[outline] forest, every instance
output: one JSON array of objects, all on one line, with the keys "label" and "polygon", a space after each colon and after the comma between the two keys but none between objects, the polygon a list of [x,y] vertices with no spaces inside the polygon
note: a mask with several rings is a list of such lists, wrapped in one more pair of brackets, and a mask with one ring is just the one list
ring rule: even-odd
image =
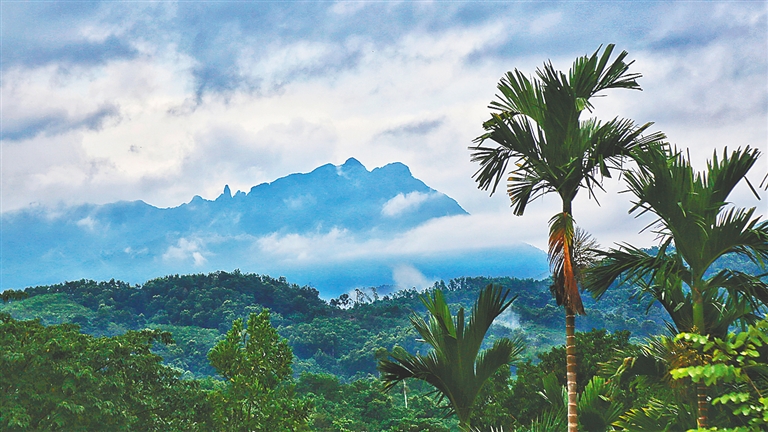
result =
[{"label": "forest", "polygon": [[[610,89],[640,89],[623,52],[614,57],[612,44],[576,61],[566,74],[546,63],[531,79],[516,69],[503,77],[484,132],[470,149],[479,189],[494,191],[505,179],[514,214],[523,216],[529,203],[551,192],[562,200],[562,211],[550,219],[549,252],[552,274],[547,280],[470,277],[438,282],[422,291],[415,288],[380,296],[378,288],[362,289],[325,302],[313,287],[293,285],[284,279],[235,271],[161,277],[139,286],[119,281],[80,280],[4,293],[0,319],[0,426],[3,430],[400,431],[760,431],[768,428],[768,285],[764,260],[768,259],[768,225],[754,209],[729,206],[728,196],[740,182],[755,190],[746,177],[761,153],[745,146],[713,155],[704,171],[695,171],[686,152],[667,143],[665,135],[626,119],[580,120],[581,113],[593,111],[590,99]],[[575,222],[573,199],[581,189],[593,195],[611,173],[621,175],[634,199],[630,214],[650,213],[657,218],[650,228],[659,235],[659,246],[647,250],[627,243],[603,250]]]},{"label": "forest", "polygon": [[[516,297],[498,323],[491,325],[482,345],[487,348],[502,338],[522,340],[526,348],[512,367],[498,369],[479,395],[472,414],[473,426],[480,430],[560,430],[539,425],[562,407],[561,394],[565,379],[565,356],[561,326],[562,312],[548,290],[551,282],[508,278],[461,278],[438,284],[422,292],[413,289],[382,296],[367,294],[323,301],[316,290],[269,277],[236,271],[158,278],[140,286],[114,281],[77,281],[4,292],[0,332],[3,349],[2,416],[4,430],[267,430],[373,431],[448,431],[460,428],[458,422],[427,383],[412,379],[386,392],[376,370],[377,362],[398,351],[427,352],[428,348],[410,323],[409,316],[428,314],[419,297],[441,291],[452,311],[470,306],[487,285],[502,287]],[[624,373],[617,388],[605,387],[611,379],[605,369],[622,356],[641,353],[647,338],[666,333],[664,312],[660,304],[630,300],[642,292],[628,286],[616,286],[597,303],[586,298],[587,312],[576,335],[579,391],[596,391],[611,401],[612,416],[603,419],[602,397],[592,401],[597,426],[585,422],[585,430],[605,430],[622,415],[642,408],[658,397],[672,397],[657,388],[637,392],[648,378]],[[262,407],[268,399],[281,418],[267,421],[274,414],[258,412],[233,421],[233,408],[246,402]],[[252,364],[259,355],[271,359],[254,372],[236,368]],[[746,272],[754,272],[755,264],[743,259],[734,262]],[[726,409],[719,412],[727,422],[734,421]],[[675,411],[659,418],[667,421],[680,415]],[[271,382],[262,388],[247,387],[255,382]],[[226,362],[214,354],[214,347],[225,354]],[[554,401],[541,396],[542,389],[547,389]],[[514,325],[502,322],[514,316]]]}]

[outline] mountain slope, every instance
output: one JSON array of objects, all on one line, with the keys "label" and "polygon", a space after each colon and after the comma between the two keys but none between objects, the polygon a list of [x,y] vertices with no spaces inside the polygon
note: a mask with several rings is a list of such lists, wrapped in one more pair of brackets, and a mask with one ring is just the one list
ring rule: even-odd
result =
[{"label": "mountain slope", "polygon": [[529,246],[500,250],[447,251],[436,255],[410,253],[400,250],[373,255],[363,253],[335,261],[321,252],[313,262],[307,259],[307,249],[318,252],[313,239],[332,239],[341,244],[375,242],[379,239],[393,239],[433,220],[468,215],[457,202],[413,177],[407,166],[397,162],[369,171],[352,157],[342,165],[323,165],[309,173],[295,174],[255,186],[247,193],[239,191],[232,195],[228,185],[217,199],[209,200],[196,196],[189,202],[173,208],[158,208],[141,201],[119,202],[102,205],[88,204],[57,209],[33,208],[2,214],[2,288],[14,288],[83,278],[98,279],[116,278],[136,284],[164,274],[236,269],[285,275],[304,284],[313,283],[327,298],[354,287],[391,282],[396,268],[403,267],[432,278],[449,278],[467,274],[537,276],[546,269],[543,252]]}]

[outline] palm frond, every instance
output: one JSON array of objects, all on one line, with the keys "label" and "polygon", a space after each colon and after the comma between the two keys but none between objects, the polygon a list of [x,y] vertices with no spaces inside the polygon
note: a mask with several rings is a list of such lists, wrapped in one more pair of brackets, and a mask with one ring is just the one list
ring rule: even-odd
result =
[{"label": "palm frond", "polygon": [[412,355],[399,348],[390,353],[390,358],[379,361],[378,368],[387,390],[391,389],[397,382],[410,378],[420,379],[430,384],[450,402],[451,409],[456,413],[462,425],[467,426],[472,406],[483,385],[498,368],[516,361],[524,346],[521,340],[500,339],[489,349],[479,352],[483,340],[494,319],[511,305],[514,298],[509,299],[509,291],[492,284],[482,290],[472,309],[470,318],[465,320],[464,309],[460,308],[455,317],[452,316],[442,291],[436,289],[432,295],[423,295],[422,300],[428,311],[428,317],[424,319],[414,314],[410,319],[422,338],[434,348],[426,355]]},{"label": "palm frond", "polygon": [[614,385],[603,377],[595,376],[587,384],[579,397],[578,407],[580,422],[585,426],[585,430],[609,430],[611,424],[618,420],[623,411],[623,407],[621,403],[616,400],[616,390]]},{"label": "palm frond", "polygon": [[724,254],[733,252],[743,254],[760,263],[768,256],[768,224],[752,217],[754,210],[733,209],[723,212],[729,194],[754,164],[760,152],[748,147],[728,154],[726,149],[721,159],[715,154],[706,172],[694,172],[688,157],[676,149],[667,148],[636,155],[640,167],[625,174],[628,188],[636,197],[631,213],[651,212],[658,217],[655,225],[658,233],[665,238],[673,237],[676,241],[676,248],[691,268],[695,278],[699,278],[716,259]]},{"label": "palm frond", "polygon": [[507,289],[493,288],[489,284],[480,294],[472,309],[472,313],[462,337],[463,349],[473,362],[476,357],[486,333],[494,320],[510,306],[516,300],[517,296],[509,298],[510,291]]},{"label": "palm frond", "polygon": [[[473,162],[480,162],[480,167],[474,176],[479,188],[494,193],[499,183],[508,173],[509,162],[514,162],[509,174],[508,192],[516,215],[522,215],[528,203],[546,193],[557,191],[565,202],[570,202],[581,187],[593,194],[595,188],[601,188],[600,177],[610,176],[610,170],[621,167],[621,160],[637,149],[656,145],[664,136],[660,133],[644,135],[651,124],[647,124],[637,127],[632,121],[616,119],[604,124],[591,120],[580,123],[579,118],[585,108],[591,109],[590,98],[607,89],[616,88],[640,89],[636,81],[640,74],[627,73],[631,63],[624,62],[627,52],[622,52],[612,62],[613,45],[608,45],[603,52],[599,48],[592,56],[578,57],[568,75],[556,70],[548,61],[531,80],[518,70],[506,74],[498,84],[499,94],[489,107],[494,111],[489,120],[484,123],[485,133],[474,140],[475,146],[470,147]],[[485,145],[490,139],[496,146]]]},{"label": "palm frond", "polygon": [[632,63],[624,61],[628,54],[626,51],[622,51],[609,65],[610,58],[613,52],[615,44],[608,44],[598,59],[599,49],[589,57],[581,57],[576,60],[569,74],[569,79],[577,95],[582,98],[589,98],[607,89],[616,88],[622,88],[642,90],[636,80],[643,75],[637,73],[627,73]]},{"label": "palm frond", "polygon": [[726,203],[728,197],[739,182],[746,179],[746,175],[754,165],[761,154],[757,148],[753,149],[748,146],[743,149],[739,148],[731,153],[729,157],[727,147],[724,148],[722,158],[718,158],[717,152],[714,152],[712,160],[708,161],[706,174],[701,180],[702,184],[706,190],[711,192],[709,199],[712,203]]},{"label": "palm frond", "polygon": [[562,432],[567,428],[565,411],[561,412],[553,410],[545,411],[545,412],[531,424],[528,428],[520,429],[521,432]]},{"label": "palm frond", "polygon": [[492,101],[488,107],[506,118],[510,118],[520,114],[528,117],[537,122],[542,121],[543,117],[544,106],[541,85],[538,81],[531,81],[521,72],[515,68],[514,72],[508,72],[501,79],[497,87],[500,93],[497,97],[498,101]]},{"label": "palm frond", "polygon": [[707,257],[707,268],[716,259],[723,255],[730,253],[736,253],[744,256],[761,266],[768,260],[768,221],[760,221],[760,216],[752,218],[756,208],[745,209],[739,208],[732,208],[727,211],[720,213],[714,225],[710,227],[706,243],[703,246],[702,256]]},{"label": "palm frond", "polygon": [[525,347],[524,341],[520,338],[510,339],[503,338],[496,341],[492,347],[479,353],[476,363],[475,371],[476,381],[484,384],[501,366],[508,365],[516,360],[523,351]]},{"label": "palm frond", "polygon": [[641,408],[634,408],[621,416],[613,425],[623,431],[640,432],[681,432],[692,429],[696,426],[695,415],[689,406],[664,400],[656,399],[652,399],[647,405]]}]

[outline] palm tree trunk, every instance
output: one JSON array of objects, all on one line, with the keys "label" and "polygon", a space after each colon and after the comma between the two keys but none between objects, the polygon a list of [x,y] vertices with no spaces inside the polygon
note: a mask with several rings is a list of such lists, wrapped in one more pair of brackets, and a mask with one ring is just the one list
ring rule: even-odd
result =
[{"label": "palm tree trunk", "polygon": [[568,428],[568,432],[578,432],[577,393],[576,368],[577,367],[575,341],[575,312],[570,308],[566,306],[566,345],[567,367],[567,377],[568,407],[567,412]]},{"label": "palm tree trunk", "polygon": [[[708,334],[705,327],[703,296],[700,288],[702,283],[701,278],[695,278],[691,292],[692,298],[693,332],[702,335]],[[698,413],[697,420],[697,424],[698,428],[703,429],[707,428],[708,420],[708,407],[709,403],[706,392],[707,388],[706,384],[701,382],[696,385],[697,391],[697,409]]]},{"label": "palm tree trunk", "polygon": [[706,392],[707,386],[702,382],[697,384],[697,405],[698,410],[697,425],[699,429],[706,429],[708,426],[708,409],[709,403]]},{"label": "palm tree trunk", "polygon": [[704,309],[704,303],[703,294],[697,283],[691,288],[692,304],[692,313],[693,325],[692,332],[702,335],[706,335],[707,333],[705,326]]},{"label": "palm tree trunk", "polygon": [[[568,432],[578,432],[578,415],[577,406],[578,402],[577,389],[577,378],[576,369],[577,365],[575,341],[575,310],[566,302],[564,306],[566,317],[566,375],[568,398],[567,416]],[[563,199],[563,213],[572,215],[572,196],[571,199]],[[567,255],[565,259],[570,261],[572,257]],[[572,265],[572,261],[569,265]]]}]

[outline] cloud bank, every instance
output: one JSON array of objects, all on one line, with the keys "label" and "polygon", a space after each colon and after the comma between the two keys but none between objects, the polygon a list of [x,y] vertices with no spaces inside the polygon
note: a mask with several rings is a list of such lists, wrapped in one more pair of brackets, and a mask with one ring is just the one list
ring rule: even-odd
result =
[{"label": "cloud bank", "polygon": [[[552,197],[532,205],[523,219],[512,216],[503,192],[490,198],[470,180],[477,167],[470,162],[467,147],[481,131],[500,76],[515,67],[530,75],[549,58],[559,68],[568,68],[576,56],[593,52],[600,44],[612,43],[629,51],[633,70],[642,73],[643,92],[616,91],[597,101],[595,114],[606,120],[621,115],[641,123],[652,121],[678,146],[688,149],[699,168],[715,149],[750,145],[768,153],[768,7],[762,2],[662,3],[658,2],[588,3],[369,2],[183,2],[137,3],[3,2],[2,9],[0,136],[2,143],[0,185],[2,213],[26,207],[142,199],[157,206],[175,206],[195,195],[214,198],[225,184],[238,191],[292,173],[355,157],[370,167],[400,160],[432,187],[452,197],[475,216],[435,222],[417,233],[448,249],[449,230],[465,224],[490,245],[499,237],[544,247],[547,221],[559,206]],[[634,220],[625,214],[631,204],[619,181],[608,180],[605,194],[597,193],[601,206],[580,195],[574,216],[604,244],[621,241],[650,245],[654,236],[636,233],[651,220]],[[310,245],[363,256],[375,247],[427,248],[398,237],[385,246],[348,239],[342,231],[309,239],[280,234],[256,241],[254,248],[269,245],[287,262],[315,259]],[[421,194],[397,197],[381,209],[393,217],[416,210],[429,197]],[[205,264],[206,253],[189,245],[177,244],[168,254]],[[732,197],[738,205],[755,206],[765,216],[768,196],[758,203],[744,185]],[[757,185],[766,171],[765,156],[750,179]],[[475,242],[469,234],[463,239],[470,248]]]}]

